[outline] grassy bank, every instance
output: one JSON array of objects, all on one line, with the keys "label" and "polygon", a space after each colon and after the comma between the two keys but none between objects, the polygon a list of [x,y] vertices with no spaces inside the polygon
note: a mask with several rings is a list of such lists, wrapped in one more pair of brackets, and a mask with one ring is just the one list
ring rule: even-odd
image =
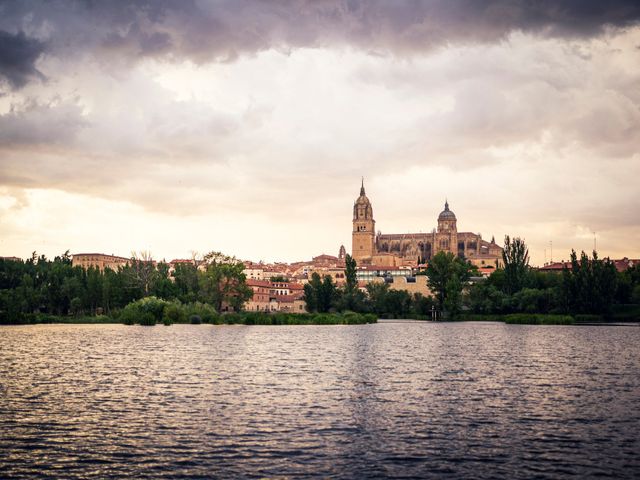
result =
[{"label": "grassy bank", "polygon": [[246,312],[226,314],[212,314],[201,316],[196,314],[178,316],[175,320],[167,316],[161,315],[158,320],[153,314],[147,312],[136,316],[126,316],[110,317],[105,315],[76,317],[47,315],[41,314],[31,316],[12,323],[17,325],[34,324],[50,324],[54,323],[69,324],[129,324],[152,325],[161,324],[168,325],[175,324],[256,325],[352,325],[372,323],[377,323],[377,316],[373,314],[360,314],[351,312],[326,314],[309,314]]},{"label": "grassy bank", "polygon": [[570,325],[576,323],[574,317],[567,315],[545,314],[535,314],[519,313],[517,314],[464,314],[460,315],[455,319],[465,321],[483,321],[502,322],[508,324],[545,325]]},{"label": "grassy bank", "polygon": [[575,324],[575,320],[572,316],[566,315],[542,314],[526,314],[523,313],[519,314],[511,314],[503,316],[503,321],[507,324],[516,324],[539,325],[570,325]]},{"label": "grassy bank", "polygon": [[0,322],[0,324],[9,325],[51,324],[55,323],[72,324],[111,324],[124,323],[117,319],[106,315],[84,316],[63,316],[44,314],[28,314],[8,322]]}]

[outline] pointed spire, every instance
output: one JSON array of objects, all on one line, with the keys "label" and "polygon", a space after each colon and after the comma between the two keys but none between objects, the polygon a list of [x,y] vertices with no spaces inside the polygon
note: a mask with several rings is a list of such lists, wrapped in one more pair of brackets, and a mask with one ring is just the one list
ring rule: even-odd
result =
[{"label": "pointed spire", "polygon": [[364,181],[364,177],[362,177],[361,186],[360,195],[363,196],[365,195]]},{"label": "pointed spire", "polygon": [[449,207],[448,200],[446,197],[445,202],[445,211],[449,211]]}]

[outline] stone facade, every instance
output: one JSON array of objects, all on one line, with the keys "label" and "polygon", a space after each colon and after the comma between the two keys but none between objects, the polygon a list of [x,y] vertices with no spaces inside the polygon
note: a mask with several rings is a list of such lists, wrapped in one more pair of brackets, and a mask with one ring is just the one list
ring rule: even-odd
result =
[{"label": "stone facade", "polygon": [[352,255],[359,265],[374,265],[389,266],[414,265],[427,262],[440,251],[450,252],[480,267],[485,266],[499,267],[502,263],[502,249],[492,238],[491,242],[483,240],[481,235],[469,232],[459,232],[457,228],[457,219],[454,212],[450,210],[448,202],[445,202],[444,210],[438,215],[437,228],[428,233],[385,234],[375,231],[375,224],[371,203],[365,193],[364,185],[362,184],[359,197],[355,201],[353,209]]},{"label": "stone facade", "polygon": [[117,256],[98,253],[81,253],[72,255],[72,267],[80,266],[84,269],[92,268],[97,268],[102,272],[105,268],[109,268],[112,270],[117,271],[119,267],[123,267],[128,264],[130,260],[126,258]]},{"label": "stone facade", "polygon": [[304,312],[306,304],[303,299],[304,293],[303,285],[293,282],[262,280],[247,279],[247,286],[251,288],[253,292],[252,298],[245,303],[244,309],[248,311],[285,312]]}]

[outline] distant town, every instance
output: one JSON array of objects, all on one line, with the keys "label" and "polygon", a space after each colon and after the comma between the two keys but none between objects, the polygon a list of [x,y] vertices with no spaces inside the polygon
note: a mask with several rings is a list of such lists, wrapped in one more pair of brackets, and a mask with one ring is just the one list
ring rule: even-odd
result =
[{"label": "distant town", "polygon": [[[355,280],[359,291],[364,295],[368,294],[367,286],[379,284],[392,291],[405,291],[409,296],[432,297],[434,293],[427,274],[429,264],[434,256],[442,252],[463,260],[472,268],[468,283],[473,284],[487,279],[496,271],[504,268],[504,250],[492,236],[490,241],[484,240],[481,234],[457,231],[457,218],[447,200],[437,219],[437,226],[431,233],[385,234],[376,230],[372,204],[366,194],[363,180],[360,192],[353,205],[351,258],[355,261]],[[348,255],[345,245],[340,245],[336,256],[324,253],[309,260],[290,263],[266,263],[232,259],[236,263],[242,264],[247,286],[251,291],[242,307],[247,312],[280,312],[301,313],[309,310],[305,300],[305,287],[316,274],[320,279],[329,278],[336,288],[344,288],[347,282],[346,264]],[[140,262],[157,268],[160,264],[168,279],[175,281],[176,269],[187,266],[204,273],[210,263],[201,255],[194,254],[191,258],[156,261],[148,251],[127,257],[101,253],[73,253],[70,257],[72,267],[80,267],[85,270],[94,269],[102,273],[108,269],[114,272]],[[543,273],[560,273],[572,267],[572,262],[552,262],[533,270]],[[640,259],[625,258],[610,260],[617,272],[621,273],[640,265]],[[23,261],[16,257],[0,257],[5,260]]]}]

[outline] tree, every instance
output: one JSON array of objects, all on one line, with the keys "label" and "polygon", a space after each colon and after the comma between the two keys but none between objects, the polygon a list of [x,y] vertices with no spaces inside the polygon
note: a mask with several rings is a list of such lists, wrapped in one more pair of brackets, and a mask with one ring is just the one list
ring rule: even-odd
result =
[{"label": "tree", "polygon": [[576,252],[572,249],[571,258],[571,268],[564,267],[562,279],[561,292],[564,309],[570,313],[607,313],[611,309],[617,289],[618,274],[614,264],[609,259],[599,260],[595,251],[591,260],[583,250],[579,261]]},{"label": "tree", "polygon": [[365,302],[366,298],[364,293],[359,290],[358,286],[356,269],[357,265],[355,260],[351,255],[347,254],[345,258],[345,278],[346,282],[344,287],[338,292],[338,297],[336,304],[339,311],[350,310],[348,311],[361,312],[366,311],[366,307]]},{"label": "tree", "polygon": [[320,275],[316,272],[314,272],[311,277],[311,279],[308,283],[304,285],[304,294],[303,298],[305,302],[307,311],[312,312],[318,312],[318,292],[320,288],[322,281]]},{"label": "tree", "polygon": [[377,283],[371,282],[366,285],[367,294],[369,298],[369,302],[371,306],[371,310],[379,314],[386,313],[387,308],[386,297],[389,290],[389,285],[386,283]]},{"label": "tree", "polygon": [[193,263],[178,263],[174,268],[172,275],[174,279],[174,286],[176,290],[176,294],[180,301],[187,303],[196,301],[199,287],[197,266]]},{"label": "tree", "polygon": [[253,296],[251,288],[246,285],[246,277],[243,272],[244,266],[241,262],[237,261],[233,258],[215,252],[206,255],[207,263],[206,271],[198,273],[200,293],[203,300],[212,304],[218,312],[221,312],[225,304],[229,306],[235,311],[239,311],[244,303]]},{"label": "tree", "polygon": [[434,292],[439,309],[454,315],[460,310],[461,294],[464,283],[470,278],[473,267],[462,259],[455,257],[453,253],[441,251],[434,255],[428,265],[426,270],[429,288]]},{"label": "tree", "polygon": [[331,276],[325,275],[322,282],[321,286],[318,292],[318,312],[323,313],[329,312],[332,308],[336,299],[337,291],[335,284],[334,284]]},{"label": "tree", "polygon": [[492,273],[490,277],[485,281],[479,282],[472,285],[469,289],[468,295],[466,299],[471,310],[475,313],[483,314],[502,313],[508,310],[510,297],[505,294],[502,289],[495,286],[491,280],[494,275],[501,274],[502,269]]},{"label": "tree", "polygon": [[345,275],[346,283],[345,287],[346,291],[350,293],[354,292],[358,288],[357,279],[357,264],[355,259],[350,255],[346,253],[345,262]]},{"label": "tree", "polygon": [[143,296],[149,296],[152,289],[154,280],[157,278],[157,272],[153,258],[149,251],[142,251],[138,254],[133,251],[128,265],[123,270],[129,277],[131,288],[135,288],[141,291]]},{"label": "tree", "polygon": [[304,287],[304,298],[306,305],[307,311],[323,313],[329,312],[333,307],[337,299],[337,289],[331,277],[327,275],[323,278],[316,272],[314,272],[310,281]]},{"label": "tree", "polygon": [[505,238],[504,248],[502,254],[504,266],[505,280],[504,284],[505,292],[510,295],[519,291],[524,287],[525,281],[529,268],[529,259],[528,250],[523,239],[516,237],[511,240],[508,234]]}]

